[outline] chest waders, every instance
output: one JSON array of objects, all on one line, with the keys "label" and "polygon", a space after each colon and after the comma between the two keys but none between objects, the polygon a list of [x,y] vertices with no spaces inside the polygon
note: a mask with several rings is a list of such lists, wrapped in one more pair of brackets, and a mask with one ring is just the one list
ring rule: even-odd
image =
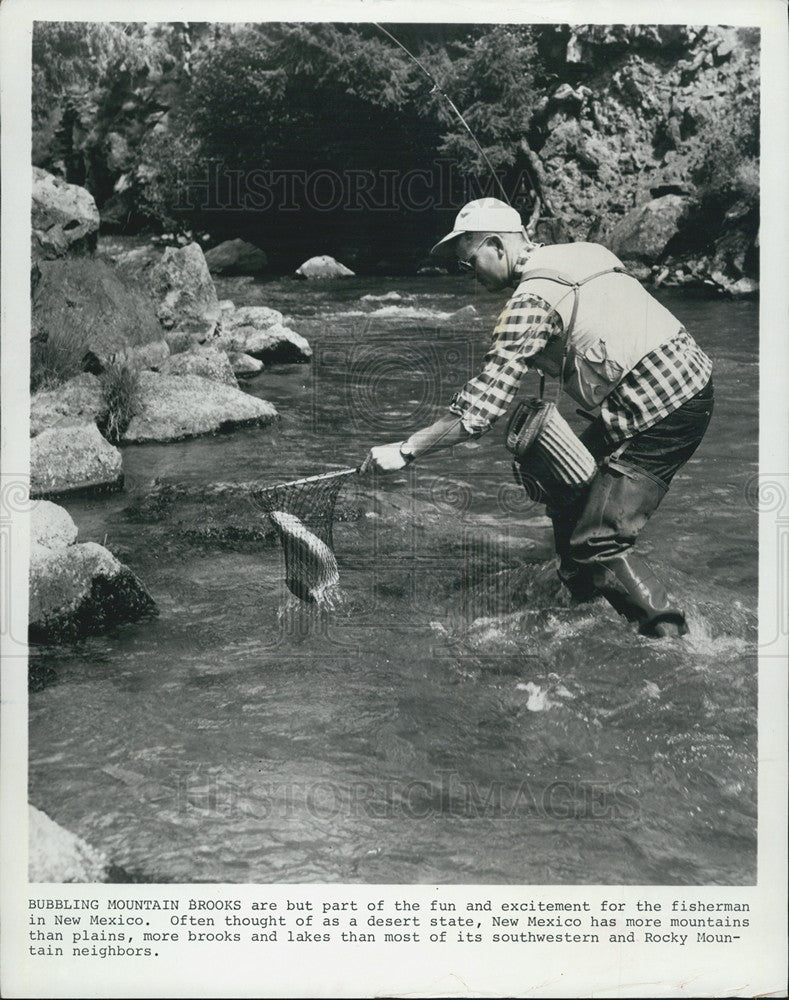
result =
[{"label": "chest waders", "polygon": [[[591,482],[583,486],[567,486],[541,466],[539,459],[525,467],[515,462],[516,476],[532,496],[546,501],[546,512],[552,520],[556,550],[560,561],[558,575],[575,599],[585,601],[602,594],[620,614],[637,623],[642,634],[656,636],[681,635],[687,632],[684,613],[670,601],[664,586],[647,563],[632,550],[637,536],[666,494],[668,486],[660,479],[623,458],[630,440],[607,453],[595,441],[595,429],[592,423],[581,436],[581,443],[589,447],[598,463],[598,470]],[[554,270],[544,269],[529,272],[527,278],[542,278],[567,286],[574,299],[571,315],[564,337],[555,339],[562,355],[553,347],[541,352],[546,373],[558,376],[561,391],[578,304],[579,288],[584,284],[612,271],[627,274],[624,268],[617,267],[594,273],[578,283]]]}]

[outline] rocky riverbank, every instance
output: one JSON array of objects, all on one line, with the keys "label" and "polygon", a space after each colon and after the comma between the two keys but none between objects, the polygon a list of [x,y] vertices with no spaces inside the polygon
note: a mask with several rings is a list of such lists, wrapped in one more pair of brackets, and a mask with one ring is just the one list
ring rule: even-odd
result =
[{"label": "rocky riverbank", "polygon": [[[237,378],[259,376],[269,364],[309,362],[313,352],[306,339],[286,326],[281,312],[260,306],[237,309],[231,300],[219,301],[204,253],[195,241],[176,248],[110,246],[108,253],[96,252],[99,216],[89,192],[34,170],[32,293],[31,497],[38,500],[32,511],[29,632],[31,641],[41,643],[65,642],[155,613],[157,604],[134,573],[101,544],[76,542],[77,530],[67,511],[45,498],[67,501],[71,495],[124,489],[123,449],[126,444],[163,443],[247,426],[268,424],[279,416],[274,405],[241,389]],[[241,267],[261,261],[241,248]]]}]

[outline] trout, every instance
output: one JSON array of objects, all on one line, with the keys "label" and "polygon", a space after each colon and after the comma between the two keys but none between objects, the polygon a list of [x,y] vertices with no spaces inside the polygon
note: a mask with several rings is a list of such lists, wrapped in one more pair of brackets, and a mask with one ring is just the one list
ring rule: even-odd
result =
[{"label": "trout", "polygon": [[281,511],[271,511],[268,516],[276,527],[285,553],[286,571],[286,584],[291,592],[301,600],[312,603],[319,603],[323,601],[328,590],[339,582],[339,570],[334,554],[327,544],[309,530],[297,516]]}]

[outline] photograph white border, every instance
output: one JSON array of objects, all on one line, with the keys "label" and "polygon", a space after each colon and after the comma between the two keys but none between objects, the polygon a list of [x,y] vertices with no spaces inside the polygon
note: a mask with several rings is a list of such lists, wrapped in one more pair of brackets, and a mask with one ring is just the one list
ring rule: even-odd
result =
[{"label": "photograph white border", "polygon": [[[618,2],[520,2],[516,4],[386,0],[349,2],[244,3],[233,0],[87,3],[83,0],[5,0],[0,9],[0,93],[2,101],[2,465],[3,648],[0,813],[0,972],[3,995],[8,997],[362,996],[405,994],[424,996],[722,996],[785,995],[786,941],[787,636],[786,583],[789,566],[789,429],[787,422],[789,335],[787,320],[787,100],[789,93],[785,0],[709,2],[705,0]],[[33,20],[294,20],[632,23],[635,9],[638,23],[739,24],[762,28],[762,189],[760,357],[770,361],[760,367],[760,511],[758,883],[756,887],[527,887],[529,897],[566,900],[699,898],[753,900],[751,946],[635,949],[526,946],[513,961],[513,950],[479,946],[305,946],[260,950],[260,946],[200,946],[149,962],[120,960],[43,962],[26,960],[27,896],[108,896],[229,898],[430,899],[438,889],[428,886],[34,886],[27,884],[27,678],[26,662],[28,517],[22,491],[28,468],[30,173],[30,33]],[[441,887],[442,898],[507,900],[513,887]],[[768,499],[775,491],[785,501],[778,509]]]}]

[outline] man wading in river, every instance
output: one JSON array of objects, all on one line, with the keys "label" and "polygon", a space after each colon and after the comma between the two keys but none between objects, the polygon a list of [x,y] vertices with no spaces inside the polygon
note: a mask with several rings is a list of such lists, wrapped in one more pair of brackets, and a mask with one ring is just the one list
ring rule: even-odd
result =
[{"label": "man wading in river", "polygon": [[[516,288],[497,322],[482,371],[453,396],[447,415],[402,441],[371,448],[361,470],[396,471],[425,453],[482,435],[510,406],[528,368],[559,379],[562,388],[585,409],[597,412],[580,438],[598,465],[591,482],[581,488],[553,484],[544,502],[553,526],[560,578],[577,601],[601,595],[649,636],[676,636],[688,632],[683,611],[671,602],[661,581],[633,549],[638,533],[662,500],[676,472],[693,455],[705,432],[713,410],[712,363],[674,316],[652,297],[609,250],[590,242],[543,246],[529,241],[517,211],[495,198],[472,201],[459,212],[453,230],[430,251],[437,256],[455,255],[462,269],[471,272],[490,291]],[[515,463],[525,486],[534,470]]]}]

